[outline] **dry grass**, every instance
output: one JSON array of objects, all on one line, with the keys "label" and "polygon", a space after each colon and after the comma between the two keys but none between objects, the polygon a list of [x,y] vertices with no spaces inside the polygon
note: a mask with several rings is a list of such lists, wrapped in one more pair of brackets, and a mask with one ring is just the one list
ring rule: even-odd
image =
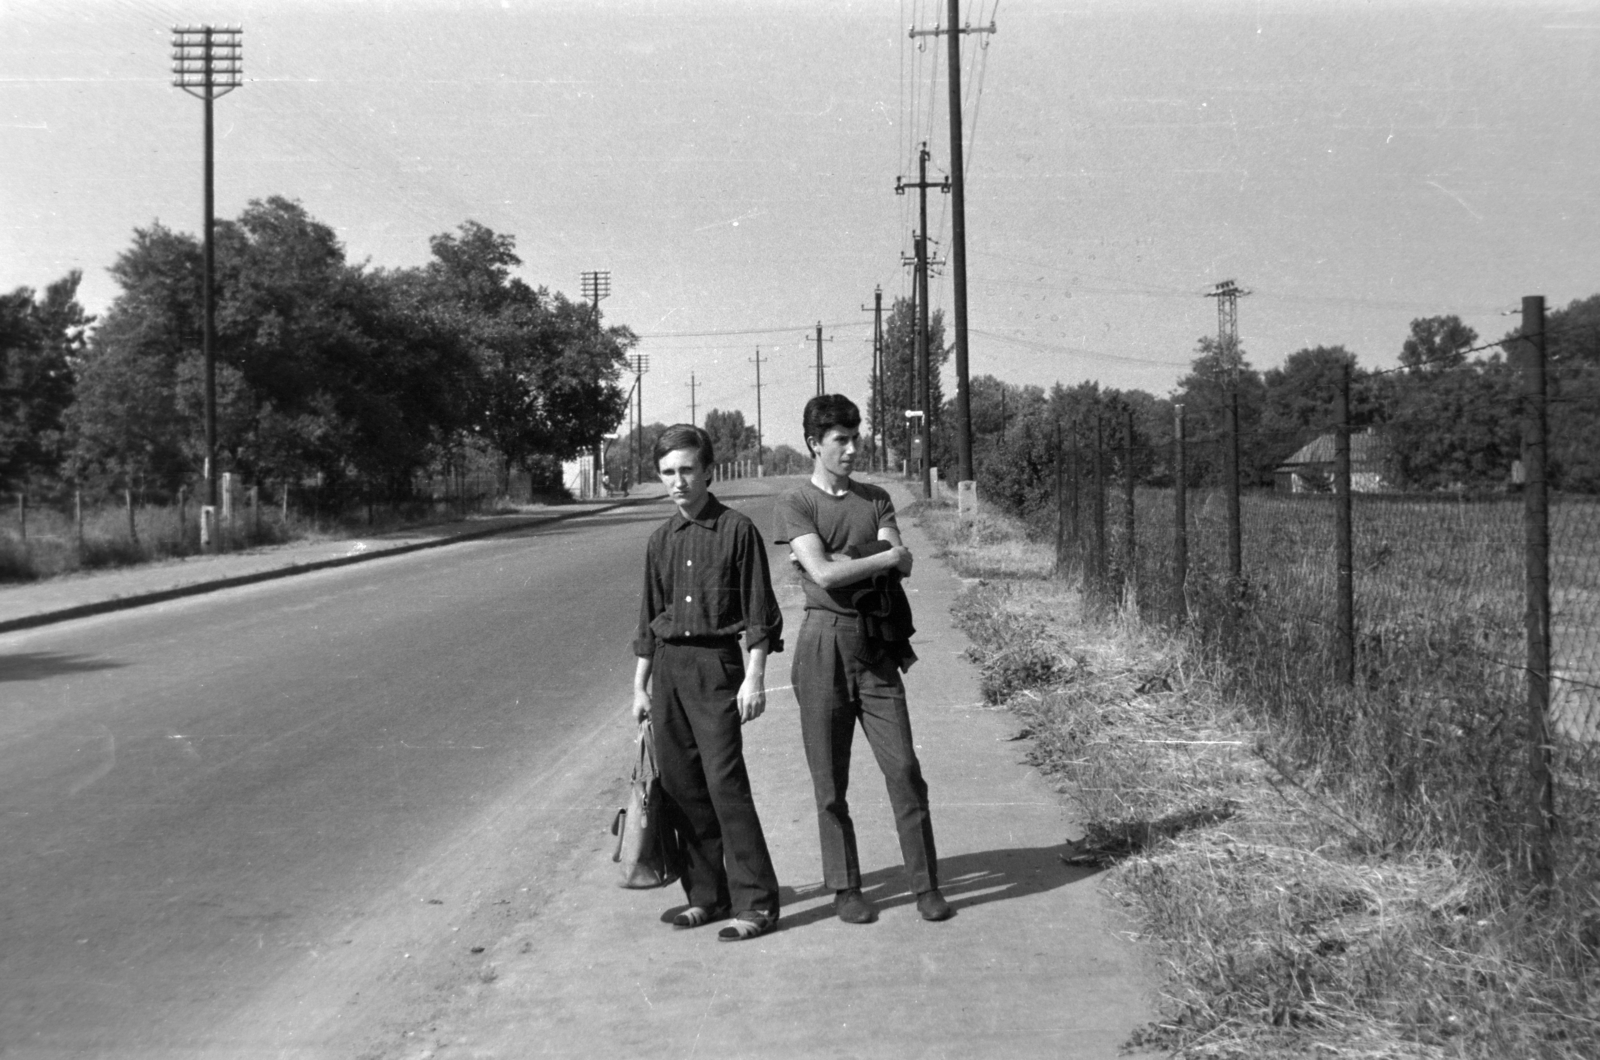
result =
[{"label": "dry grass", "polygon": [[[1247,701],[1221,656],[1185,636],[1142,622],[1135,604],[1086,608],[1076,583],[1050,577],[1052,554],[1002,517],[987,515],[976,539],[959,534],[949,509],[931,508],[919,516],[961,574],[979,579],[962,597],[957,616],[972,638],[986,693],[1024,718],[1035,764],[1079,805],[1087,830],[1079,855],[1113,865],[1107,884],[1133,911],[1163,968],[1162,1014],[1134,1043],[1186,1057],[1595,1057],[1600,1055],[1600,893],[1595,883],[1592,828],[1572,828],[1560,851],[1566,871],[1554,891],[1529,892],[1517,867],[1485,861],[1483,838],[1447,834],[1467,819],[1427,811],[1437,773],[1419,768],[1404,798],[1420,803],[1414,828],[1395,827],[1396,763],[1364,748],[1342,760],[1375,762],[1370,776],[1327,775],[1302,746],[1303,732],[1287,739],[1273,705]],[[1569,798],[1568,812],[1576,822],[1593,821],[1584,803]],[[1339,714],[1350,706],[1328,691],[1320,709]]]}]

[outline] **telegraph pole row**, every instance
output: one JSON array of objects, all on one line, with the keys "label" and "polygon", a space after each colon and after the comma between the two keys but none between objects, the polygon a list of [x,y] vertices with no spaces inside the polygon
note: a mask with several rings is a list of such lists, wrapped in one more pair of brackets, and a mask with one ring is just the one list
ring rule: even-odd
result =
[{"label": "telegraph pole row", "polygon": [[948,34],[948,65],[952,214],[952,245],[956,372],[957,376],[956,417],[959,481],[971,481],[973,476],[971,433],[965,252],[964,173],[960,67],[960,36],[967,33],[994,34],[997,29],[993,21],[986,27],[967,26],[957,29],[958,0],[948,0],[948,30],[910,31],[910,37]]},{"label": "telegraph pole row", "polygon": [[[873,397],[869,411],[871,415],[873,427],[872,435],[881,470],[887,470],[886,454],[883,454],[883,439],[885,435],[883,416],[883,392],[882,291],[880,286],[875,287],[873,347],[872,379]],[[861,310],[866,311],[867,307],[863,306]]]},{"label": "telegraph pole row", "polygon": [[908,188],[916,188],[919,192],[920,231],[916,239],[916,295],[918,303],[915,344],[917,364],[921,377],[920,392],[917,399],[921,422],[921,460],[919,473],[923,480],[922,487],[924,499],[931,499],[931,467],[930,430],[931,410],[930,363],[928,347],[928,319],[927,190],[931,187],[946,193],[951,189],[949,179],[937,184],[927,180],[927,165],[930,155],[925,141],[919,151],[919,180],[907,184],[901,176],[896,178],[895,194],[903,195]]}]

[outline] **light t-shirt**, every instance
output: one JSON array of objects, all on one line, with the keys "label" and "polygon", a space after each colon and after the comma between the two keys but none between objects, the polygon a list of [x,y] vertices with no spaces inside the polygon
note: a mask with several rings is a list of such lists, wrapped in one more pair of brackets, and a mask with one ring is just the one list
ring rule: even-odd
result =
[{"label": "light t-shirt", "polygon": [[[893,503],[888,493],[880,487],[851,479],[846,493],[835,497],[809,480],[781,495],[776,505],[774,542],[781,545],[808,534],[818,534],[826,554],[842,553],[851,546],[864,547],[877,541],[880,528],[898,530]],[[824,589],[801,567],[801,577],[807,610],[822,610],[853,617],[857,612],[851,605],[851,595],[861,584]]]}]

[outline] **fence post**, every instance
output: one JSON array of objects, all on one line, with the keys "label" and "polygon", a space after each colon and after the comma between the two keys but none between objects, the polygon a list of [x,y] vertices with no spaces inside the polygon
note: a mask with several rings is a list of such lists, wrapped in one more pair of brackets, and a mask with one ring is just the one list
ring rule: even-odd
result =
[{"label": "fence post", "polygon": [[1534,829],[1531,860],[1536,877],[1547,886],[1554,878],[1552,834],[1554,818],[1550,736],[1548,727],[1550,646],[1549,542],[1546,420],[1545,305],[1543,296],[1525,296],[1522,303],[1523,419],[1521,454],[1524,472],[1525,567],[1526,573],[1527,708],[1529,717],[1530,775],[1533,790],[1532,823]]},{"label": "fence post", "polygon": [[1350,438],[1350,367],[1347,362],[1343,367],[1336,397],[1336,420],[1334,462],[1336,595],[1337,601],[1335,679],[1348,687],[1354,685],[1353,527],[1353,503],[1351,481]]},{"label": "fence post", "polygon": [[137,546],[138,542],[136,528],[132,489],[126,489],[125,496],[129,536],[130,541]]},{"label": "fence post", "polygon": [[260,485],[251,485],[249,492],[249,497],[251,514],[252,536],[259,539],[261,522],[260,513]]},{"label": "fence post", "polygon": [[1179,623],[1187,619],[1186,585],[1188,560],[1187,505],[1187,467],[1185,405],[1177,402],[1174,406],[1174,505],[1174,566],[1173,607]]},{"label": "fence post", "polygon": [[81,487],[74,490],[75,525],[77,545],[81,556],[84,541],[84,524]]},{"label": "fence post", "polygon": [[1068,460],[1068,479],[1069,501],[1067,511],[1069,522],[1068,537],[1075,564],[1081,572],[1083,567],[1083,537],[1081,525],[1081,457],[1080,442],[1082,426],[1080,416],[1075,415],[1072,423],[1070,453]]},{"label": "fence post", "polygon": [[1230,597],[1236,597],[1242,573],[1242,536],[1241,532],[1238,398],[1236,389],[1230,386],[1225,414],[1227,427],[1224,453],[1226,501],[1228,525],[1228,570],[1230,586]]},{"label": "fence post", "polygon": [[1057,519],[1056,524],[1054,573],[1058,578],[1063,570],[1065,538],[1066,500],[1064,488],[1064,452],[1062,446],[1060,422],[1058,417],[1054,425],[1054,481]]},{"label": "fence post", "polygon": [[1093,471],[1093,515],[1094,519],[1093,538],[1094,555],[1092,569],[1096,592],[1102,590],[1107,571],[1106,554],[1106,489],[1104,459],[1104,418],[1097,407],[1095,418],[1095,437]]},{"label": "fence post", "polygon": [[1124,514],[1124,561],[1123,581],[1125,590],[1130,588],[1136,591],[1136,560],[1135,481],[1133,459],[1134,416],[1130,408],[1125,410],[1124,425],[1124,451],[1123,468],[1125,509]]},{"label": "fence post", "polygon": [[178,531],[180,551],[187,547],[187,530],[186,513],[188,489],[187,485],[180,485],[178,489]]},{"label": "fence post", "polygon": [[287,478],[284,482],[281,500],[281,520],[284,526],[287,527],[288,517],[290,487]]},{"label": "fence post", "polygon": [[19,491],[17,497],[18,518],[20,539],[24,545],[27,540],[27,500],[25,492]]}]

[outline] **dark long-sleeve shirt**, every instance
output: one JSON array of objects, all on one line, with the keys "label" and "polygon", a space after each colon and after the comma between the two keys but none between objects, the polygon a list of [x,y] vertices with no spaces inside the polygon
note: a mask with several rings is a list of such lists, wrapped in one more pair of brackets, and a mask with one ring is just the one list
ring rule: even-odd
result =
[{"label": "dark long-sleeve shirt", "polygon": [[651,535],[647,549],[640,617],[634,641],[635,655],[653,656],[658,641],[744,634],[748,648],[765,648],[770,654],[782,651],[782,615],[771,584],[765,544],[751,520],[709,496],[697,517],[689,520],[677,511]]}]

